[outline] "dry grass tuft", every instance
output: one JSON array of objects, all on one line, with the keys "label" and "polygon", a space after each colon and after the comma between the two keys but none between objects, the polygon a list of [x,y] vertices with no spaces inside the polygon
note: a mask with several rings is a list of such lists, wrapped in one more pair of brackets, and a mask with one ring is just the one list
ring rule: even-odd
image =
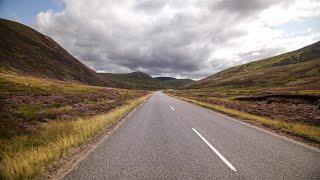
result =
[{"label": "dry grass tuft", "polygon": [[69,149],[79,146],[87,141],[92,137],[103,129],[113,126],[120,119],[135,108],[149,96],[145,96],[131,101],[126,104],[107,113],[87,118],[80,118],[72,121],[70,120],[60,120],[51,122],[42,126],[42,130],[35,134],[20,135],[7,142],[0,142],[5,144],[1,150],[0,171],[0,179],[30,179],[41,173],[44,169],[45,165],[58,159],[67,154]]},{"label": "dry grass tuft", "polygon": [[287,122],[282,120],[276,119],[271,119],[266,117],[262,117],[257,115],[253,115],[248,113],[236,110],[219,105],[216,105],[202,102],[182,97],[180,97],[174,96],[176,97],[183,100],[193,103],[206,108],[211,109],[225,113],[243,119],[259,123],[260,124],[270,128],[294,135],[319,143],[320,143],[320,127],[301,123],[293,122]]}]

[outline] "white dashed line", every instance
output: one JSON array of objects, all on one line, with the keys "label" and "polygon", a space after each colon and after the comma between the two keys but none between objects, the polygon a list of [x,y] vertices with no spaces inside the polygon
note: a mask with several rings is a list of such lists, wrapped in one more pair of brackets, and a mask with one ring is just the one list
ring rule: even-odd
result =
[{"label": "white dashed line", "polygon": [[171,106],[169,105],[172,110],[175,111],[175,109]]},{"label": "white dashed line", "polygon": [[211,144],[199,133],[193,128],[192,128],[195,133],[211,148],[218,156],[228,167],[234,171],[236,171],[236,170],[233,165],[226,160]]}]

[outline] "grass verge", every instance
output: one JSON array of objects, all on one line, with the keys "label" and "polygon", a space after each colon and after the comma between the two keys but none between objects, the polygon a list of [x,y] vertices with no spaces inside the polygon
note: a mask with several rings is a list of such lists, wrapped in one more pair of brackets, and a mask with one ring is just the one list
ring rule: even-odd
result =
[{"label": "grass verge", "polygon": [[281,120],[277,119],[273,119],[265,117],[254,115],[244,112],[236,110],[219,105],[211,104],[198,101],[182,97],[174,96],[175,97],[185,101],[193,103],[202,107],[203,107],[221,112],[249,121],[258,123],[266,127],[283,132],[289,134],[303,138],[304,138],[313,142],[320,143],[320,127],[301,123],[292,122],[288,122]]},{"label": "grass verge", "polygon": [[68,152],[71,148],[75,148],[88,141],[92,137],[102,130],[111,127],[115,124],[129,112],[131,111],[148,98],[148,95],[131,101],[107,113],[86,118],[80,118],[73,120],[57,120],[43,125],[38,133],[34,134],[20,135],[9,141],[3,142],[5,148],[1,149],[0,172],[0,179],[30,179],[41,173],[44,169],[46,165],[68,154]]}]

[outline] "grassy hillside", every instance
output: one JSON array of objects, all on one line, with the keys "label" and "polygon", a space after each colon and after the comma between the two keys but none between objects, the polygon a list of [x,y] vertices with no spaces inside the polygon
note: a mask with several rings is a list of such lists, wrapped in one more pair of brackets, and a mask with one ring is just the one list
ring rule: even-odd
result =
[{"label": "grassy hillside", "polygon": [[275,87],[285,89],[318,89],[320,82],[320,42],[316,43],[298,50],[273,57],[238,66],[230,68],[208,77],[192,84],[188,87],[189,89],[196,88],[216,88],[220,87],[231,88],[262,88],[266,89]]},{"label": "grassy hillside", "polygon": [[111,86],[113,85],[111,81],[107,79],[103,79],[96,74],[95,72],[84,65],[65,50],[49,37],[42,34],[36,31],[31,28],[16,22],[3,19],[0,19],[0,68],[8,71],[12,71],[20,74],[37,76],[40,77],[52,78],[62,80],[75,81],[93,85],[100,85]]},{"label": "grassy hillside", "polygon": [[96,134],[106,128],[110,128],[116,124],[119,119],[129,112],[143,101],[148,93],[147,91],[135,91],[86,85],[86,84],[25,75],[18,74],[11,71],[6,71],[0,70],[0,179],[31,179],[43,171],[47,165],[60,158],[68,154],[69,149],[77,147],[86,142]]},{"label": "grassy hillside", "polygon": [[170,80],[174,80],[177,78],[169,77],[155,77],[154,79],[158,80],[159,81],[164,81],[162,82]]},{"label": "grassy hillside", "polygon": [[91,86],[79,83],[72,83],[72,82],[40,78],[32,76],[22,76],[18,74],[10,72],[0,71],[0,102],[1,106],[0,117],[0,138],[9,138],[21,133],[23,134],[30,131],[37,130],[37,125],[46,122],[50,122],[59,119],[71,119],[78,117],[86,116],[106,112],[122,104],[127,100],[136,98],[145,95],[147,91],[133,91],[122,89],[108,88],[95,86]]},{"label": "grassy hillside", "polygon": [[166,77],[158,77],[154,79],[160,80],[162,85],[167,88],[176,89],[181,88],[185,86],[194,82],[196,82],[190,79],[178,79]]},{"label": "grassy hillside", "polygon": [[50,38],[28,27],[16,22],[0,19],[0,179],[31,179],[41,173],[51,163],[68,154],[70,149],[78,147],[89,140],[98,133],[115,125],[119,119],[143,102],[148,97],[149,91],[137,90],[133,91],[124,89],[108,88],[101,86],[115,86],[116,84],[106,77],[101,77],[95,72],[87,67],[71,55]]},{"label": "grassy hillside", "polygon": [[121,74],[105,73],[101,73],[99,74],[103,77],[106,77],[110,79],[114,82],[119,86],[123,88],[132,89],[145,89],[154,90],[163,88],[163,87],[160,83],[160,82],[154,79],[149,75],[138,71],[139,72],[134,72],[126,74]]},{"label": "grassy hillside", "polygon": [[106,77],[111,80],[120,87],[130,89],[147,89],[151,90],[164,89],[169,89],[167,88],[176,89],[182,87],[195,81],[188,79],[178,79],[170,77],[159,77],[153,78],[149,75],[145,73],[141,72],[137,71],[139,72],[134,72],[126,74],[101,73],[99,74],[103,77]]}]

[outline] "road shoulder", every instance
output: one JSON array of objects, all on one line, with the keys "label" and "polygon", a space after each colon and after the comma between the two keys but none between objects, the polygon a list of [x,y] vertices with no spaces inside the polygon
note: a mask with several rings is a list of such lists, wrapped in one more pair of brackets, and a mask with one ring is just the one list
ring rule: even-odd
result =
[{"label": "road shoulder", "polygon": [[205,105],[204,103],[200,102],[190,99],[184,97],[174,96],[170,94],[166,93],[169,96],[195,105],[209,112],[237,122],[245,125],[259,130],[264,132],[281,138],[287,140],[304,147],[320,152],[320,143],[315,142],[310,140],[309,139],[298,136],[289,132],[284,131],[280,129],[276,129],[274,128],[259,122],[249,119],[242,118],[238,116],[224,111],[220,111],[214,108]]},{"label": "road shoulder", "polygon": [[91,152],[103,142],[111,136],[118,128],[122,126],[134,112],[146,103],[153,94],[154,93],[151,93],[136,107],[131,111],[126,113],[123,118],[122,118],[114,125],[108,128],[106,128],[97,134],[87,142],[74,149],[71,149],[67,155],[52,163],[46,167],[44,172],[35,178],[36,179],[61,179],[73,169],[79,163]]}]

